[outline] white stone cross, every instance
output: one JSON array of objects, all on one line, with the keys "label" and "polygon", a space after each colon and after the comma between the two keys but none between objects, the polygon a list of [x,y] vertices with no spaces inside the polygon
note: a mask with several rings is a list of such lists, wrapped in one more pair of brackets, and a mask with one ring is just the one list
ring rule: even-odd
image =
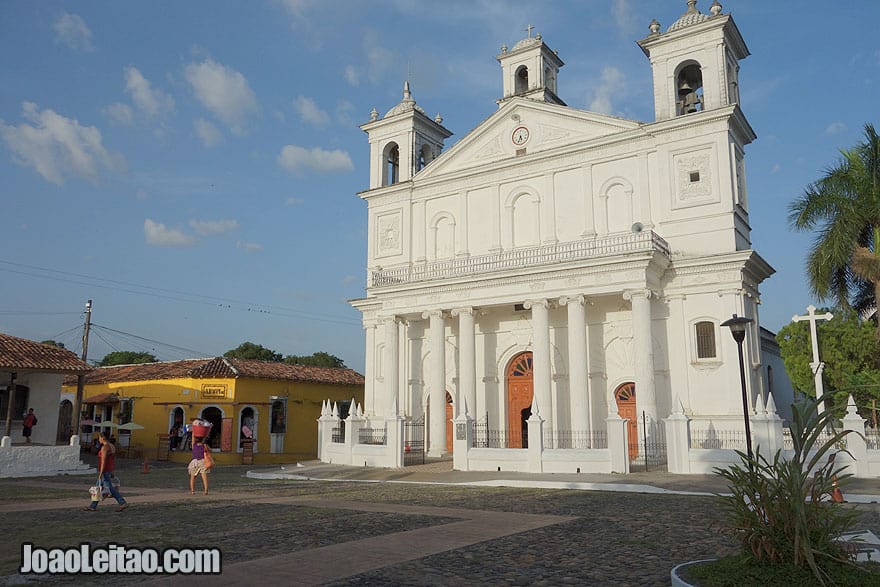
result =
[{"label": "white stone cross", "polygon": [[529,24],[526,28],[525,30],[526,30],[528,34],[528,38],[531,38],[531,31],[535,28],[533,25]]},{"label": "white stone cross", "polygon": [[[830,320],[834,317],[830,312],[820,315],[815,314],[816,308],[812,305],[807,306],[808,315],[804,316],[795,315],[792,319],[794,322],[803,321],[810,321],[810,329],[813,361],[810,365],[814,375],[816,398],[820,398],[824,393],[824,388],[822,380],[822,372],[824,368],[824,363],[820,362],[819,357],[817,331],[816,323],[820,320]],[[819,406],[820,412],[825,410],[824,401]]]}]

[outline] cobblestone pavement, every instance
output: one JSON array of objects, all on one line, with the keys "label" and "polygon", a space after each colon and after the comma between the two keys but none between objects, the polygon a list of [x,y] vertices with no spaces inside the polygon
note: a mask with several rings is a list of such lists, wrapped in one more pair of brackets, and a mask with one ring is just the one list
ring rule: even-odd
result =
[{"label": "cobblestone pavement", "polygon": [[[459,478],[435,462],[433,471],[409,472],[348,470],[347,477],[382,477],[408,481],[396,484],[373,478],[350,483],[341,472],[334,481],[248,479],[244,467],[223,467],[211,476],[211,495],[189,496],[186,474],[178,467],[158,467],[149,475],[138,475],[135,468],[122,472],[123,493],[133,506],[119,515],[107,504],[96,513],[82,512],[89,480],[70,478],[0,480],[0,532],[13,540],[0,541],[0,584],[20,584],[33,578],[16,575],[23,541],[46,547],[117,543],[133,547],[219,547],[223,550],[224,577],[178,577],[152,582],[158,584],[248,584],[259,583],[353,585],[669,585],[669,570],[679,562],[728,554],[736,548],[723,531],[723,513],[716,498],[710,496],[514,487],[480,487],[457,485]],[[860,527],[880,535],[880,505],[858,504]],[[144,584],[143,576],[88,577],[89,584]],[[81,585],[83,576],[40,579],[40,583]],[[680,482],[684,489],[707,489],[695,479]],[[413,475],[430,479],[423,483],[412,483]]]}]

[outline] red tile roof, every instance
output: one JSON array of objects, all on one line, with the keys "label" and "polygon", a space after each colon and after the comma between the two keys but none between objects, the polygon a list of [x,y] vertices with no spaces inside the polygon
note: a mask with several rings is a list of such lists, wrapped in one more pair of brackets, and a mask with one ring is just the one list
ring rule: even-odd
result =
[{"label": "red tile roof", "polygon": [[11,371],[35,371],[65,373],[84,373],[92,370],[92,367],[81,360],[71,351],[61,348],[11,336],[0,332],[0,369]]},{"label": "red tile roof", "polygon": [[[218,357],[212,358],[104,367],[97,368],[85,377],[85,384],[96,384],[189,378],[203,379],[208,378],[264,379],[342,385],[364,385],[364,377],[352,369],[315,367],[252,360],[232,359]],[[71,380],[65,380],[66,385],[76,384]]]}]

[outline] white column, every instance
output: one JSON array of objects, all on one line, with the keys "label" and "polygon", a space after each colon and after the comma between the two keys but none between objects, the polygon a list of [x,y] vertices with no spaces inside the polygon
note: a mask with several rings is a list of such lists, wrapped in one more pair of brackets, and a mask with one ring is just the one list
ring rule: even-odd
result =
[{"label": "white column", "polygon": [[533,341],[533,371],[534,393],[538,403],[538,408],[545,420],[545,430],[555,430],[553,419],[554,412],[551,395],[551,355],[549,331],[549,302],[544,299],[527,302],[524,305],[526,309],[531,309],[532,317]]},{"label": "white column", "polygon": [[585,298],[581,295],[570,297],[564,297],[560,299],[560,303],[566,304],[568,321],[569,385],[570,402],[572,413],[572,419],[571,426],[572,430],[585,431],[591,428],[590,410],[591,402],[587,372],[588,357],[587,348],[585,305]]},{"label": "white column", "polygon": [[424,313],[423,317],[429,319],[430,378],[427,382],[430,391],[429,402],[429,421],[428,426],[429,438],[428,455],[434,457],[443,456],[446,452],[446,407],[445,324],[442,310],[433,310]]},{"label": "white column", "polygon": [[375,380],[376,376],[375,367],[375,345],[376,325],[372,322],[364,324],[366,342],[365,351],[365,411],[369,414],[376,414],[381,411],[376,401],[375,392]]},{"label": "white column", "polygon": [[384,393],[381,408],[377,406],[377,412],[385,415],[389,414],[395,400],[399,395],[399,331],[397,317],[386,317],[383,323],[385,341],[384,356]]},{"label": "white column", "polygon": [[[651,298],[653,294],[652,290],[645,289],[624,292],[624,299],[631,301],[632,311],[635,370],[636,398],[638,409],[646,413],[649,423],[657,421],[655,381],[651,319]],[[638,417],[641,422],[641,413]]]},{"label": "white column", "polygon": [[459,383],[461,392],[458,399],[457,414],[464,413],[461,403],[462,399],[465,401],[468,413],[472,416],[476,413],[476,383],[475,354],[475,321],[473,308],[455,309],[452,314],[458,317],[459,323],[459,339],[458,343],[459,357]]}]

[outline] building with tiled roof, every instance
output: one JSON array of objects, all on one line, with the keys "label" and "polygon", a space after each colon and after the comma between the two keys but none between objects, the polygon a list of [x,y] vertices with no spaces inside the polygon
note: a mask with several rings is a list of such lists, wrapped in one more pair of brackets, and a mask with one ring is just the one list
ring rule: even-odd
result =
[{"label": "building with tiled roof", "polygon": [[[4,430],[0,436],[10,436],[13,443],[24,442],[22,421],[28,409],[33,408],[39,421],[32,429],[31,444],[54,445],[57,440],[63,442],[69,441],[71,429],[59,425],[59,408],[58,397],[63,377],[92,371],[90,366],[78,358],[76,354],[66,349],[0,333],[0,418],[4,423]],[[13,411],[8,410],[11,394]]]},{"label": "building with tiled roof", "polygon": [[[96,368],[84,377],[84,421],[97,424],[110,422],[111,429],[124,425],[117,431],[120,445],[143,453],[148,458],[169,458],[182,461],[189,460],[188,449],[173,451],[177,440],[164,438],[178,424],[189,424],[196,418],[212,423],[209,440],[220,463],[241,463],[252,443],[255,463],[288,462],[317,456],[316,421],[320,416],[322,401],[329,397],[343,406],[353,400],[363,402],[364,377],[352,369],[314,367],[282,363],[217,357]],[[72,377],[65,380],[65,388],[70,392],[75,390],[76,380]],[[92,431],[86,427],[83,438],[86,443]],[[136,426],[123,426],[131,421]],[[144,429],[125,430],[140,426]]]}]

